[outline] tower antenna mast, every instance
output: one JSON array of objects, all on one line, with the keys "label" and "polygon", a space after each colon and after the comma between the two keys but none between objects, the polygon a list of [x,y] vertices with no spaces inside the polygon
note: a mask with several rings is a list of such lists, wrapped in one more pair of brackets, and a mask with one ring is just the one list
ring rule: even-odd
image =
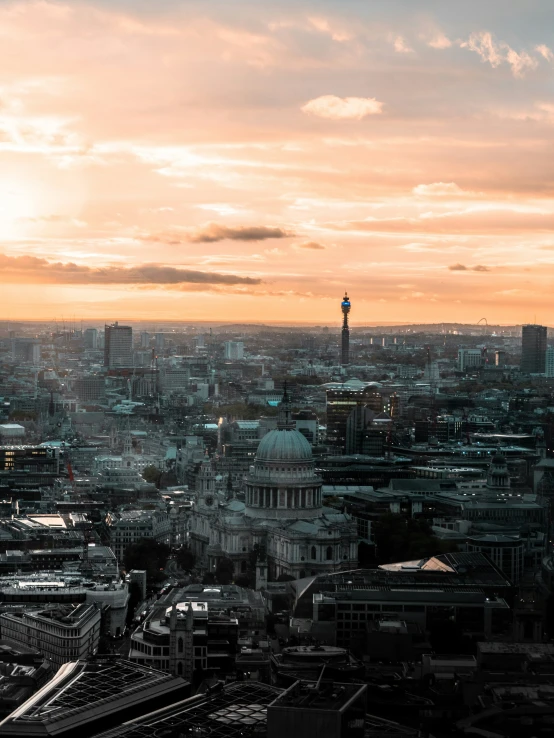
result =
[{"label": "tower antenna mast", "polygon": [[348,316],[351,309],[351,305],[350,300],[346,292],[341,303],[341,309],[343,316],[343,322],[341,336],[341,366],[348,366],[350,362],[350,355],[349,346],[350,332],[348,320]]}]

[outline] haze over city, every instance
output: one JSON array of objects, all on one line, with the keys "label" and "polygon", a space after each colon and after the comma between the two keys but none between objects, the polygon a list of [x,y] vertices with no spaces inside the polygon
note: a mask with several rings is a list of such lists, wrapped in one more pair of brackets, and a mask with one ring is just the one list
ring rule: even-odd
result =
[{"label": "haze over city", "polygon": [[79,320],[96,318],[327,322],[336,319],[336,301],[346,288],[357,300],[351,324],[443,320],[475,323],[485,315],[490,323],[548,322],[553,264],[552,143],[554,42],[549,1],[489,2],[308,2],[108,2],[1,2],[0,7],[0,262],[1,266],[0,317],[4,319],[50,319],[71,313]]}]

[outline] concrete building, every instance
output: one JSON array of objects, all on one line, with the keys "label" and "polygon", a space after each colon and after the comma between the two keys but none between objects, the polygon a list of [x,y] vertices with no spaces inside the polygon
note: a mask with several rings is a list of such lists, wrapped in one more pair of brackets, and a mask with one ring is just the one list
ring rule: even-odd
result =
[{"label": "concrete building", "polygon": [[152,538],[161,543],[169,544],[171,530],[170,517],[167,512],[159,510],[153,511],[130,510],[117,513],[110,513],[107,520],[110,537],[110,546],[121,563],[126,549],[130,545],[143,538]]},{"label": "concrete building", "polygon": [[366,407],[377,414],[383,411],[383,398],[379,391],[380,386],[372,382],[367,385],[355,386],[341,385],[326,388],[327,437],[328,444],[346,451],[347,423],[352,411],[359,407]]},{"label": "concrete building", "polygon": [[84,330],[83,339],[83,344],[85,349],[97,350],[98,346],[98,330],[95,328],[88,328]]},{"label": "concrete building", "polygon": [[5,423],[0,425],[0,443],[7,443],[12,442],[16,439],[24,438],[25,434],[25,429],[22,425],[15,423]]},{"label": "concrete building", "polygon": [[554,346],[550,346],[546,348],[545,359],[545,376],[549,378],[554,378]]},{"label": "concrete building", "polygon": [[236,361],[244,359],[244,343],[236,341],[225,341],[224,344],[224,358],[227,360]]},{"label": "concrete building", "polygon": [[133,367],[132,344],[132,328],[129,326],[120,326],[117,322],[112,325],[105,325],[104,362],[104,366],[109,368],[128,367]]},{"label": "concrete building", "polygon": [[521,372],[527,374],[544,374],[545,370],[547,343],[547,327],[539,325],[530,324],[522,326],[521,363]]},{"label": "concrete building", "polygon": [[459,371],[465,372],[472,369],[479,368],[483,365],[483,353],[481,349],[474,349],[462,348],[458,350],[458,367]]},{"label": "concrete building", "polygon": [[39,339],[27,338],[11,338],[11,351],[12,359],[17,361],[29,363],[36,366],[40,363],[41,355],[41,345]]},{"label": "concrete building", "polygon": [[68,605],[33,611],[26,610],[0,613],[0,631],[3,637],[20,644],[29,646],[38,650],[58,668],[67,662],[86,658],[95,654],[99,643],[101,623],[101,608],[95,604],[84,603],[77,606]]}]

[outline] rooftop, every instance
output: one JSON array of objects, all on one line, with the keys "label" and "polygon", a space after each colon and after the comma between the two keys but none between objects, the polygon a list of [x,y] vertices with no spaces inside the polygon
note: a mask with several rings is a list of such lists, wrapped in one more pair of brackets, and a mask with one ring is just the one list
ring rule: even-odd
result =
[{"label": "rooftop", "polygon": [[48,682],[33,696],[0,723],[0,735],[44,736],[55,735],[75,736],[78,729],[89,725],[93,721],[132,707],[136,710],[137,706],[150,699],[173,693],[175,698],[186,685],[182,679],[173,677],[165,673],[122,660],[99,660],[90,662],[82,661],[66,663],[61,667],[52,680]]},{"label": "rooftop", "polygon": [[97,735],[96,738],[151,738],[155,735],[178,735],[194,735],[197,729],[199,734],[208,735],[212,738],[233,738],[250,734],[257,725],[264,729],[267,721],[267,706],[281,693],[280,689],[259,682],[250,681],[225,685],[218,685],[207,694],[198,695],[145,716],[123,724],[119,728]]}]

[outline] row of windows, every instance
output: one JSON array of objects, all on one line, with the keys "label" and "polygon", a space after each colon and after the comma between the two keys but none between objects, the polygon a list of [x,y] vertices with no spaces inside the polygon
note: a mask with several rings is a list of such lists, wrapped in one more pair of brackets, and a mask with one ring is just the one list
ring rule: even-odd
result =
[{"label": "row of windows", "polygon": [[359,613],[369,611],[400,612],[413,612],[411,613],[425,612],[427,606],[423,605],[409,605],[385,603],[381,604],[351,604],[341,603],[337,605],[337,617],[343,619],[348,618],[351,611]]}]

